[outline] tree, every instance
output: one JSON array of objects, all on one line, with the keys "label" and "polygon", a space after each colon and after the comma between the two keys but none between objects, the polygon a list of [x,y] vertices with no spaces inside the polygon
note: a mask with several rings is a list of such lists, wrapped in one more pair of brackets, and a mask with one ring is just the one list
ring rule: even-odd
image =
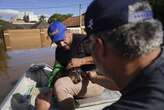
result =
[{"label": "tree", "polygon": [[47,21],[45,20],[46,16],[42,15],[41,15],[39,19],[39,21]]},{"label": "tree", "polygon": [[49,24],[50,23],[56,20],[62,21],[61,22],[70,17],[74,15],[72,14],[62,14],[56,13],[52,15],[48,20]]},{"label": "tree", "polygon": [[162,23],[164,27],[164,0],[149,0],[151,5],[153,9],[155,18],[159,19]]},{"label": "tree", "polygon": [[26,22],[30,22],[29,15],[24,15],[23,20]]}]

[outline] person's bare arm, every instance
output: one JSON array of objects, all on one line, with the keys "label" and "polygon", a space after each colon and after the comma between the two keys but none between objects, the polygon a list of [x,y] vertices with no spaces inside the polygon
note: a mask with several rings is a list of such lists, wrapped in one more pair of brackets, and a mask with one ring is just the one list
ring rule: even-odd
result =
[{"label": "person's bare arm", "polygon": [[119,90],[119,89],[115,83],[110,79],[106,77],[103,75],[99,75],[95,72],[97,71],[92,71],[87,73],[86,72],[87,76],[92,83],[95,83],[100,85],[104,87],[105,88],[113,90]]},{"label": "person's bare arm", "polygon": [[83,65],[89,64],[93,64],[93,59],[90,55],[89,57],[77,58],[72,58],[67,67],[67,68],[78,67],[82,66]]}]

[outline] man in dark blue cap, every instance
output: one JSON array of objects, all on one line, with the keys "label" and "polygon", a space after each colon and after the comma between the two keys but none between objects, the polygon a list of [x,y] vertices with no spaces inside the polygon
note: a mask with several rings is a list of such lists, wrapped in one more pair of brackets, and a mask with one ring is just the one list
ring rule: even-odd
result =
[{"label": "man in dark blue cap", "polygon": [[[60,108],[60,110],[75,110],[74,97],[83,98],[87,97],[91,97],[99,95],[103,92],[104,88],[105,87],[99,86],[102,85],[108,87],[111,89],[117,89],[117,88],[114,83],[111,82],[111,83],[106,86],[104,82],[103,84],[101,80],[103,78],[109,82],[110,82],[110,79],[106,78],[102,76],[98,76],[95,71],[95,67],[94,70],[89,70],[93,77],[91,78],[92,82],[88,80],[87,75],[83,74],[81,74],[82,78],[80,82],[74,82],[76,79],[72,73],[71,74],[72,71],[67,71],[72,69],[78,71],[82,65],[84,65],[89,68],[88,64],[93,64],[93,60],[89,51],[87,51],[88,45],[87,43],[82,43],[84,44],[80,45],[81,40],[83,40],[85,36],[72,36],[72,35],[65,27],[61,22],[56,21],[52,23],[51,23],[48,29],[48,34],[50,37],[52,41],[53,44],[54,42],[57,46],[56,51],[56,58],[57,62],[61,64],[66,70],[64,72],[64,76],[60,78],[57,79],[54,84],[54,95],[56,96],[59,103],[58,104]],[[42,97],[41,95],[36,99],[36,104],[37,110],[48,110],[50,106],[50,99],[43,95]],[[50,98],[50,95],[46,95],[49,96]]]},{"label": "man in dark blue cap", "polygon": [[94,0],[89,6],[86,13],[85,18],[85,23],[87,35],[91,43],[90,48],[92,52],[97,68],[109,78],[113,79],[113,81],[117,84],[121,91],[122,97],[115,103],[108,107],[104,108],[104,110],[164,110],[164,54],[163,50],[161,46],[163,39],[163,34],[162,27],[161,23],[153,18],[153,14],[150,6],[147,0]]},{"label": "man in dark blue cap", "polygon": [[51,23],[48,28],[48,32],[47,32],[53,44],[53,42],[58,42],[64,39],[66,28],[64,24],[58,21],[55,21]]}]

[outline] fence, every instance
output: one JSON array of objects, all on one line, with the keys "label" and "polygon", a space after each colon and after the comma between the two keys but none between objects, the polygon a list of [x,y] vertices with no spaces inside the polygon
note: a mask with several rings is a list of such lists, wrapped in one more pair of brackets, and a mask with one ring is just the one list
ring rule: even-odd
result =
[{"label": "fence", "polygon": [[3,33],[4,39],[6,50],[15,50],[24,49],[39,48],[46,47],[50,45],[50,40],[47,36],[47,29],[16,29],[14,30],[5,30]]}]

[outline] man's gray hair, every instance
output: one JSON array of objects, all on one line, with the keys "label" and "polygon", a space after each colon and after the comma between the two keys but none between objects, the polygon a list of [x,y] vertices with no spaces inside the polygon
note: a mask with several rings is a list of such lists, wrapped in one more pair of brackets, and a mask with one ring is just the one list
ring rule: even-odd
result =
[{"label": "man's gray hair", "polygon": [[141,56],[150,51],[156,48],[159,48],[163,42],[163,34],[162,25],[159,21],[155,20],[146,20],[148,21],[144,21],[135,23],[130,23],[117,28],[112,31],[107,31],[101,32],[94,34],[94,36],[98,36],[102,38],[106,44],[110,45],[113,48],[118,51],[121,55],[131,59],[131,58],[135,58]]}]

